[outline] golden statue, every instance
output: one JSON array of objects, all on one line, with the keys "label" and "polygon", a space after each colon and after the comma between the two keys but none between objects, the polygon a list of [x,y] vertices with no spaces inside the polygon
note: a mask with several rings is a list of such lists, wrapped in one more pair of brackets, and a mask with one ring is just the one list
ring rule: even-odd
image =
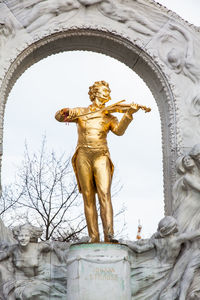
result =
[{"label": "golden statue", "polygon": [[[136,104],[129,105],[120,103],[125,100],[106,107],[105,103],[111,100],[109,84],[104,81],[96,81],[89,89],[89,95],[92,103],[89,107],[83,108],[64,108],[57,112],[55,116],[56,120],[60,122],[73,122],[77,123],[78,131],[78,142],[75,154],[72,159],[72,164],[75,172],[80,193],[82,193],[84,204],[84,208],[90,240],[92,242],[99,242],[98,218],[95,195],[97,192],[100,205],[100,213],[102,221],[104,233],[104,242],[114,242],[113,217],[113,210],[111,200],[111,184],[114,167],[111,161],[106,139],[107,135],[110,130],[117,135],[123,135],[128,126],[133,119],[132,114],[138,111],[140,108],[150,112],[150,108]],[[125,112],[119,123],[117,118],[110,113],[112,112]]]}]

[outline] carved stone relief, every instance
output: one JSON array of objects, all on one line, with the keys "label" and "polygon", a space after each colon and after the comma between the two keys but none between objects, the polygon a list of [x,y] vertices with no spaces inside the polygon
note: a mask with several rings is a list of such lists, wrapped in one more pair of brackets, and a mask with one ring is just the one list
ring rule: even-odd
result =
[{"label": "carved stone relief", "polygon": [[81,5],[77,0],[71,1],[73,0],[60,0],[56,1],[52,0],[46,1],[31,1],[21,1],[21,3],[14,3],[14,4],[9,1],[7,3],[10,8],[15,16],[19,20],[23,27],[27,29],[27,32],[32,32],[39,29],[43,26],[47,26],[48,22],[50,22],[53,18],[56,23],[65,21],[74,15],[70,12],[78,9]]},{"label": "carved stone relief", "polygon": [[158,48],[159,52],[159,55],[161,59],[167,66],[178,74],[182,74],[190,79],[194,83],[198,83],[200,79],[200,66],[197,65],[194,59],[194,47],[192,38],[189,32],[177,24],[169,23],[168,26],[165,26],[165,30],[159,34],[159,39],[160,47]]},{"label": "carved stone relief", "polygon": [[23,27],[27,28],[27,32],[33,32],[38,29],[44,26],[54,18],[55,18],[54,22],[61,23],[65,20],[65,21],[72,17],[77,9],[79,9],[83,6],[88,8],[89,7],[98,4],[98,8],[101,13],[107,17],[117,21],[125,24],[129,28],[139,33],[144,35],[151,36],[160,29],[160,21],[162,24],[165,19],[163,15],[160,17],[157,11],[156,18],[156,22],[149,21],[149,15],[146,8],[142,7],[136,2],[134,6],[127,6],[127,4],[117,3],[113,0],[57,0],[59,1],[51,0],[47,2],[43,0],[37,1],[30,0],[28,1],[20,1],[20,3],[16,1],[5,1],[5,2],[22,25]]},{"label": "carved stone relief", "polygon": [[127,27],[139,33],[147,35],[152,35],[160,29],[145,17],[140,14],[134,9],[125,5],[121,4],[117,4],[115,0],[110,0],[108,1],[101,1],[101,3],[99,7],[99,10],[106,16],[110,18],[126,24]]},{"label": "carved stone relief", "polygon": [[[200,162],[200,144],[196,144],[189,152],[177,159],[177,171],[179,175],[173,187],[173,216],[176,218],[179,225],[179,230],[183,235],[187,236],[188,233],[198,231],[200,227],[199,217],[200,209]],[[175,299],[179,297],[178,299],[198,299],[200,291],[199,287],[200,279],[200,254],[199,239],[197,239],[186,243],[181,252],[167,281],[167,284],[161,295],[161,299]]]},{"label": "carved stone relief", "polygon": [[199,124],[198,113],[199,81],[200,81],[200,58],[197,50],[199,46],[199,42],[195,36],[196,35],[191,34],[191,28],[185,28],[180,24],[176,23],[173,21],[169,21],[153,38],[150,44],[156,41],[158,44],[158,54],[160,59],[163,63],[163,68],[165,68],[167,72],[170,72],[170,76],[174,81],[173,91],[177,99],[177,124],[180,128],[180,133],[182,137],[183,145],[183,153],[185,153],[199,138],[200,133],[198,127]]},{"label": "carved stone relief", "polygon": [[195,142],[199,140],[200,132],[200,91],[199,84],[196,84],[194,89],[191,88],[191,89],[187,91],[187,87],[186,86],[185,98],[182,105],[183,105],[182,109],[183,109],[182,117],[184,126],[183,135],[189,149]]},{"label": "carved stone relief", "polygon": [[67,255],[70,244],[58,242],[36,242],[42,233],[42,230],[29,224],[24,224],[13,229],[13,233],[18,242],[19,243],[6,243],[1,240],[0,249],[0,279],[1,283],[0,288],[0,299],[13,300],[33,300],[58,299],[62,300],[66,299],[66,292],[67,284],[66,269],[67,271],[66,263]]},{"label": "carved stone relief", "polygon": [[[94,268],[92,269],[91,263],[98,265],[100,260],[101,270],[108,268],[108,264],[112,264],[112,270],[126,259],[126,264],[125,273],[128,287],[130,281],[131,297],[135,300],[157,300],[198,299],[200,291],[199,285],[200,277],[200,252],[199,247],[200,229],[183,232],[181,226],[179,227],[176,219],[172,216],[166,216],[159,222],[157,232],[153,234],[150,239],[135,241],[128,241],[120,240],[120,243],[127,246],[132,250],[126,258],[117,257],[115,252],[108,250],[115,244],[99,244],[105,251],[92,254],[94,244],[85,245],[86,239],[79,252],[78,249],[70,254],[70,243],[54,242],[37,242],[38,238],[42,235],[42,229],[28,224],[21,225],[13,229],[14,238],[18,239],[13,242],[6,242],[1,240],[0,247],[0,299],[7,300],[48,300],[65,300],[67,295],[68,288],[67,284],[68,276],[71,274],[69,279],[70,285],[70,299],[73,299],[71,293],[74,289],[74,283],[81,279],[73,272],[78,268],[77,264],[80,260],[84,260],[85,269],[81,271],[86,275],[82,280],[86,282],[87,272],[87,268],[94,273]],[[89,248],[90,257],[82,257],[82,250]],[[109,274],[105,276],[117,276],[115,273]],[[67,272],[67,268],[70,268],[72,273]],[[99,280],[100,275],[95,273]],[[95,261],[95,257],[100,258]]]},{"label": "carved stone relief", "polygon": [[125,241],[121,241],[133,250],[137,255],[133,261],[131,268],[131,278],[132,298],[137,300],[141,299],[145,300],[149,299],[156,300],[160,300],[193,299],[191,298],[186,298],[190,285],[193,279],[197,264],[197,256],[192,255],[192,259],[190,262],[191,254],[191,249],[186,248],[189,242],[194,246],[196,242],[191,242],[200,236],[200,229],[193,231],[188,231],[185,233],[178,232],[178,224],[175,218],[171,216],[167,216],[160,221],[158,225],[158,230],[150,239],[137,241],[138,242]]},{"label": "carved stone relief", "polygon": [[[16,34],[17,27],[13,20],[12,15],[10,15],[8,10],[7,9],[4,5],[0,3],[0,49],[4,48],[6,43],[10,40],[14,38]],[[1,52],[0,54],[1,56]]]}]

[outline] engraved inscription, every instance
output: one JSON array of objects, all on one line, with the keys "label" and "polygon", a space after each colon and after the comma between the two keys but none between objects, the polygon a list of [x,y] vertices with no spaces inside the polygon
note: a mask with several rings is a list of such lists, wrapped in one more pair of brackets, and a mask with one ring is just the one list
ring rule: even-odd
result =
[{"label": "engraved inscription", "polygon": [[92,280],[110,280],[114,281],[118,280],[118,273],[117,275],[114,268],[105,267],[100,268],[102,267],[96,267],[90,275],[89,273],[89,279]]}]

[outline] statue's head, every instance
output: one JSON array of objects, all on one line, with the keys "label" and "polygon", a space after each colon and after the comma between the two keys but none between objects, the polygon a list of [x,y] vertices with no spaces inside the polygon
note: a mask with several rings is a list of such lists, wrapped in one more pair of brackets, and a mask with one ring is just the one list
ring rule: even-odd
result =
[{"label": "statue's head", "polygon": [[199,167],[200,165],[200,144],[196,144],[191,150],[189,153],[190,156],[195,160]]},{"label": "statue's head", "polygon": [[36,227],[28,223],[27,224],[16,226],[18,227],[13,228],[13,234],[14,238],[18,240],[19,244],[24,247],[28,245],[30,241],[31,242],[37,242],[39,237],[41,237],[41,236],[43,232],[42,228],[38,227]]},{"label": "statue's head", "polygon": [[172,48],[168,54],[167,58],[168,56],[168,61],[172,64],[176,64],[178,62],[178,58],[179,58],[177,50],[174,48]]},{"label": "statue's head", "polygon": [[161,237],[165,237],[175,233],[178,232],[178,227],[177,220],[172,216],[167,216],[160,220],[160,222],[158,224],[158,228],[157,230],[159,233]]},{"label": "statue's head", "polygon": [[183,156],[182,156],[177,159],[176,164],[176,168],[178,173],[182,175],[186,173],[188,171],[193,169],[195,165],[194,159],[189,155],[188,154]]},{"label": "statue's head", "polygon": [[103,81],[96,81],[93,85],[89,87],[89,91],[88,93],[92,102],[96,101],[100,103],[97,104],[105,105],[104,104],[110,100],[111,100],[110,94],[111,90],[110,91],[109,84],[107,82]]},{"label": "statue's head", "polygon": [[182,160],[182,163],[184,167],[186,170],[191,169],[194,167],[195,163],[193,159],[190,155],[185,155]]}]

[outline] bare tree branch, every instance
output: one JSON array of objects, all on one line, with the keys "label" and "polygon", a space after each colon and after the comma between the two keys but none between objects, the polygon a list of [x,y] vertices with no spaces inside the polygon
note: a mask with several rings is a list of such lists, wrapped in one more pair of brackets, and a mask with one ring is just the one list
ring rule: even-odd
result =
[{"label": "bare tree branch", "polygon": [[[0,215],[10,216],[18,222],[24,220],[43,227],[44,231],[43,240],[47,240],[51,238],[55,240],[72,241],[79,240],[80,234],[84,232],[86,228],[85,217],[79,206],[84,204],[80,198],[74,174],[70,163],[71,159],[63,154],[58,157],[54,151],[48,152],[46,149],[46,137],[44,137],[42,143],[40,151],[36,153],[31,153],[26,143],[25,146],[24,160],[18,172],[18,175],[15,183],[5,188],[4,188],[0,202]],[[124,208],[123,206],[117,214],[117,216],[123,214]],[[117,184],[119,190],[119,184]]]}]

